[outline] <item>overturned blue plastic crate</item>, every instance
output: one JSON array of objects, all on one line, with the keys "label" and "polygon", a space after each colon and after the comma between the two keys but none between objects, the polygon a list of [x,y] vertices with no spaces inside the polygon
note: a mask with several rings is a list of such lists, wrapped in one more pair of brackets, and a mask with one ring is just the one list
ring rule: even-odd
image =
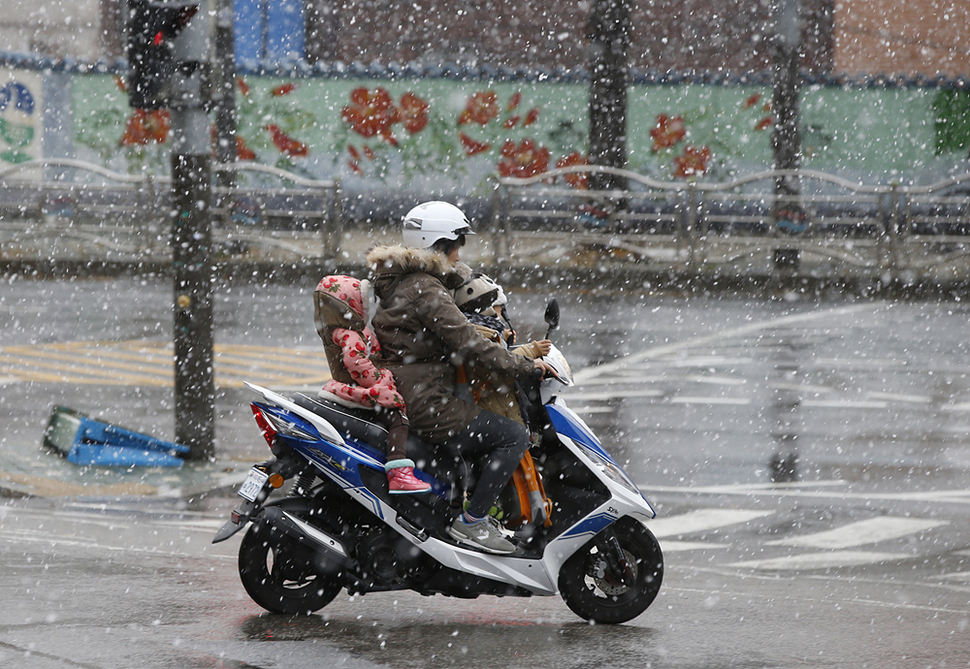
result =
[{"label": "overturned blue plastic crate", "polygon": [[80,465],[119,466],[176,467],[184,464],[181,456],[190,452],[187,446],[161,440],[108,423],[91,418],[87,415],[69,408],[57,406],[53,410],[44,435],[44,445],[64,455],[68,461]]}]

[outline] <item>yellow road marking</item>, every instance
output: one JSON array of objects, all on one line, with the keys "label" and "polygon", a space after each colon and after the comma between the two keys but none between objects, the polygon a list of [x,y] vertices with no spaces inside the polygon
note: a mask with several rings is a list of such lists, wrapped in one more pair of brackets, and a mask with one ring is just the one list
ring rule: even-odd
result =
[{"label": "yellow road marking", "polygon": [[[167,342],[127,340],[123,341],[82,341],[0,347],[0,376],[28,382],[147,386],[173,386],[174,366],[173,345]],[[330,378],[328,364],[322,347],[318,350],[275,348],[250,345],[216,345],[214,349],[215,382],[220,388],[241,387],[243,380],[252,380],[264,384],[287,385],[320,385]]]}]

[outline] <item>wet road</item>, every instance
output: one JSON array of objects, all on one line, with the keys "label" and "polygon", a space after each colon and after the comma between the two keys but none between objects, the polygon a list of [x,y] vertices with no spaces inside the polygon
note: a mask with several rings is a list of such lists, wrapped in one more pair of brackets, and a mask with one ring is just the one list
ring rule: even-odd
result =
[{"label": "wet road", "polygon": [[663,517],[653,524],[665,549],[667,568],[664,586],[656,603],[638,618],[622,626],[590,626],[578,620],[558,598],[456,600],[401,592],[351,598],[344,594],[315,616],[296,618],[265,614],[247,598],[237,579],[234,554],[238,538],[215,546],[207,542],[233,501],[216,497],[188,509],[151,500],[127,501],[6,500],[0,507],[0,598],[0,667],[31,669],[228,668],[301,669],[308,666],[421,668],[428,667],[680,667],[879,667],[885,669],[966,666],[970,661],[970,536],[965,521],[970,495],[932,501],[917,498],[849,497],[835,484],[750,490],[666,491],[654,496]]},{"label": "wet road", "polygon": [[[580,623],[557,598],[454,600],[401,593],[339,599],[318,616],[296,621],[262,614],[243,592],[234,572],[235,539],[214,547],[207,542],[233,501],[221,495],[193,501],[89,495],[47,500],[4,500],[0,509],[0,599],[0,667],[407,667],[606,666],[624,667],[967,666],[970,662],[970,444],[970,354],[965,303],[758,301],[563,292],[563,325],[555,339],[571,359],[578,382],[568,399],[627,468],[661,513],[652,526],[666,550],[667,574],[659,599],[644,615],[622,627],[591,627]],[[14,282],[0,296],[0,459],[41,473],[66,471],[37,448],[52,404],[66,404],[163,437],[171,434],[171,390],[149,359],[139,373],[161,379],[157,385],[144,382],[90,383],[91,370],[110,366],[111,354],[98,363],[59,349],[61,379],[31,377],[32,354],[52,361],[50,345],[99,341],[93,348],[112,351],[123,342],[165,344],[170,332],[169,289],[149,282]],[[317,352],[308,290],[272,286],[234,288],[219,295],[216,342],[229,346],[272,346],[284,355]],[[226,368],[218,406],[218,449],[242,462],[265,457],[240,391]],[[520,333],[538,332],[545,295],[514,295],[513,312]],[[254,377],[281,372],[252,359]],[[116,473],[91,471],[78,475],[106,480]]]}]

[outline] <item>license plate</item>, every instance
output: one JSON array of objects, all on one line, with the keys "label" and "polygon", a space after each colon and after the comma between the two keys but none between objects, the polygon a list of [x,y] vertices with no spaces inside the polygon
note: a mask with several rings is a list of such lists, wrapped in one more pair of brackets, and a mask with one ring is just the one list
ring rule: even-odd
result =
[{"label": "license plate", "polygon": [[261,490],[265,482],[269,478],[269,474],[254,467],[249,473],[246,479],[239,489],[238,494],[249,501],[255,501],[256,497]]}]

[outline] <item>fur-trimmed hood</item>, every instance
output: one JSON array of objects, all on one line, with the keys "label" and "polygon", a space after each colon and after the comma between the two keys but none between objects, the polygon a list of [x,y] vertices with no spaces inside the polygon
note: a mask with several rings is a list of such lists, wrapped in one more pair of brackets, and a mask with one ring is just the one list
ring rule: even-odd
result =
[{"label": "fur-trimmed hood", "polygon": [[393,245],[374,247],[366,254],[365,258],[375,276],[375,290],[378,296],[386,295],[386,289],[399,277],[406,274],[425,273],[440,281],[448,290],[455,290],[471,277],[472,271],[468,266],[462,263],[452,266],[445,257],[432,250]]}]

